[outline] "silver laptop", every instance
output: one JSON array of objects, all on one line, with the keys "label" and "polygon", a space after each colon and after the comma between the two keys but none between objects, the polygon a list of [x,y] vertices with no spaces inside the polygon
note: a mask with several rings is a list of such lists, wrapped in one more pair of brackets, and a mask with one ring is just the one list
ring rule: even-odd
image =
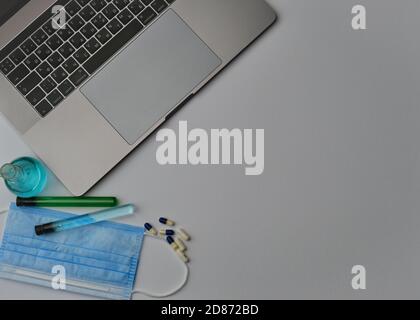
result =
[{"label": "silver laptop", "polygon": [[0,111],[21,134],[26,142],[74,195],[82,195],[87,191],[210,80],[276,20],[276,14],[263,0],[14,0],[0,2]]}]

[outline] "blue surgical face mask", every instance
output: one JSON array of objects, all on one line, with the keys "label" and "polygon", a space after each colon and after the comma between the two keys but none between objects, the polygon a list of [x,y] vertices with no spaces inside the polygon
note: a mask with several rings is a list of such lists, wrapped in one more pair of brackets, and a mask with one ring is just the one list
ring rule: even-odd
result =
[{"label": "blue surgical face mask", "polygon": [[73,216],[66,213],[36,208],[21,208],[11,204],[0,251],[0,277],[45,286],[52,288],[53,268],[57,266],[64,266],[66,291],[92,295],[99,297],[113,299],[130,299],[134,286],[144,234],[144,228],[109,222],[103,222],[77,229],[40,236],[35,235],[33,226]]},{"label": "blue surgical face mask", "polygon": [[[185,269],[183,281],[175,289],[161,293],[156,293],[139,288],[133,288],[139,263],[139,259],[144,236],[148,235],[143,228],[111,222],[102,222],[72,230],[40,236],[35,235],[34,226],[74,216],[71,214],[39,208],[21,207],[11,204],[9,214],[4,232],[2,244],[0,248],[0,277],[13,280],[49,287],[53,287],[52,283],[58,267],[65,270],[65,290],[67,291],[111,299],[130,299],[134,293],[138,293],[152,297],[163,298],[174,294],[184,287],[188,280],[189,270],[188,265],[184,264]],[[158,240],[169,248],[161,238],[149,236]]]}]

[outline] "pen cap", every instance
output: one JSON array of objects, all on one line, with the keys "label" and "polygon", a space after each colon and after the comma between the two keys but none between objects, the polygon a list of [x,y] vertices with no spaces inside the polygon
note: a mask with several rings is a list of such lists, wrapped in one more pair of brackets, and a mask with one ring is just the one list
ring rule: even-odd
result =
[{"label": "pen cap", "polygon": [[34,199],[36,198],[25,198],[17,197],[16,201],[16,205],[19,207],[24,206],[36,206],[36,201]]},{"label": "pen cap", "polygon": [[54,232],[54,228],[52,224],[53,223],[48,223],[50,224],[39,225],[35,226],[35,231],[36,235],[40,236],[41,235]]}]

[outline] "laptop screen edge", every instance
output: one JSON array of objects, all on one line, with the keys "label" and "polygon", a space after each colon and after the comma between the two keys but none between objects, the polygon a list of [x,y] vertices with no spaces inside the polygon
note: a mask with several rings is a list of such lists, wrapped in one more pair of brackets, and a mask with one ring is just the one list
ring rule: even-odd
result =
[{"label": "laptop screen edge", "polygon": [[16,0],[10,1],[4,0],[0,0],[0,27],[6,22],[15,14],[25,5],[31,0]]}]

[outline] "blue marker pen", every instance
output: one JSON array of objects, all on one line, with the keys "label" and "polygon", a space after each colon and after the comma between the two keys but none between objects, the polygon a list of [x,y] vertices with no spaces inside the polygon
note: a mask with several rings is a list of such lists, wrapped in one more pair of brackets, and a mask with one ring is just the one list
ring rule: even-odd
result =
[{"label": "blue marker pen", "polygon": [[84,226],[102,221],[124,216],[134,214],[135,208],[132,204],[127,205],[99,211],[62,220],[41,225],[35,226],[35,232],[38,236],[43,234],[50,233],[58,232]]}]

